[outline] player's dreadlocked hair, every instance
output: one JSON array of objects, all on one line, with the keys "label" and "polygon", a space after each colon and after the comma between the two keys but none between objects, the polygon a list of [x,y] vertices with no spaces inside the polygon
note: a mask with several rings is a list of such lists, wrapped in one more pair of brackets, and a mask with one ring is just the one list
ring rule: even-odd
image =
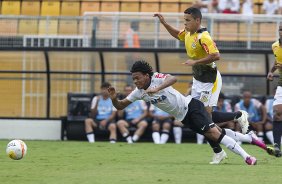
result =
[{"label": "player's dreadlocked hair", "polygon": [[143,60],[138,60],[140,61],[136,61],[131,68],[130,72],[132,73],[136,72],[140,72],[144,74],[149,74],[150,78],[153,74],[152,67],[151,68],[150,64]]},{"label": "player's dreadlocked hair", "polygon": [[187,8],[184,12],[184,14],[190,14],[194,19],[199,18],[200,18],[200,21],[202,19],[202,15],[200,10],[198,8],[192,7]]}]

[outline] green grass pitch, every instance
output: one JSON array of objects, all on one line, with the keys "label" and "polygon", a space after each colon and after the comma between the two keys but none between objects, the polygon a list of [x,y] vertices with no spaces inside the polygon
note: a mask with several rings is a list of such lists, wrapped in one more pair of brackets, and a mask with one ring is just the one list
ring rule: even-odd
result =
[{"label": "green grass pitch", "polygon": [[131,145],[124,143],[111,144],[107,142],[101,142],[90,144],[86,142],[58,141],[25,141],[28,147],[27,153],[26,157],[18,161],[14,161],[7,157],[5,150],[8,140],[2,140],[0,143],[1,148],[0,159],[0,184],[161,184],[165,183],[178,184],[241,184],[282,183],[282,158],[276,158],[268,155],[261,149],[251,145],[242,145],[251,154],[257,157],[258,161],[258,165],[254,166],[247,166],[241,157],[232,153],[225,148],[228,154],[228,158],[220,165],[209,165],[208,163],[211,159],[212,153],[209,145],[183,144],[179,145],[173,144],[159,145],[155,145],[151,143],[138,143]]}]

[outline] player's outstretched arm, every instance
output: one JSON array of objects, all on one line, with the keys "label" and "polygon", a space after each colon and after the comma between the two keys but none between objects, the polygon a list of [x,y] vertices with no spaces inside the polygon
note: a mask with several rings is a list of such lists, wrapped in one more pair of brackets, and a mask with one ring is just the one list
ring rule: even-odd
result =
[{"label": "player's outstretched arm", "polygon": [[110,97],[114,106],[117,110],[121,110],[128,106],[131,102],[132,104],[132,102],[126,99],[126,98],[122,100],[118,100],[117,97],[117,95],[114,87],[109,87],[108,90]]},{"label": "player's outstretched arm", "polygon": [[178,35],[180,31],[181,30],[179,30],[168,24],[167,23],[164,18],[160,13],[156,13],[152,16],[155,17],[157,17],[158,18],[160,22],[166,29],[174,38],[179,39],[178,36]]},{"label": "player's outstretched arm", "polygon": [[274,74],[272,74],[276,71],[277,67],[277,62],[275,61],[272,66],[267,76],[267,79],[271,81],[273,81],[273,78]]}]

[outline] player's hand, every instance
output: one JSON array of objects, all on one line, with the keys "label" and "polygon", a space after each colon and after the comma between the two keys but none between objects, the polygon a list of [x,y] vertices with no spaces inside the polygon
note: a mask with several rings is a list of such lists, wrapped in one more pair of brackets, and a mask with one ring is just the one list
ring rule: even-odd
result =
[{"label": "player's hand", "polygon": [[192,60],[188,60],[185,62],[181,64],[183,64],[189,66],[194,66],[196,63],[196,61]]},{"label": "player's hand", "polygon": [[282,64],[276,63],[275,66],[276,69],[280,69],[281,71],[282,67]]},{"label": "player's hand", "polygon": [[273,81],[273,76],[274,76],[272,72],[269,72],[267,76],[267,79],[271,81]]},{"label": "player's hand", "polygon": [[165,23],[165,20],[163,16],[159,13],[154,13],[153,17],[158,17],[160,22],[163,24]]},{"label": "player's hand", "polygon": [[114,87],[110,86],[108,89],[109,95],[111,99],[113,99],[117,98],[117,94],[116,91]]},{"label": "player's hand", "polygon": [[146,93],[150,95],[151,94],[155,93],[159,91],[160,90],[156,87],[157,88],[149,88],[146,90],[145,91]]}]

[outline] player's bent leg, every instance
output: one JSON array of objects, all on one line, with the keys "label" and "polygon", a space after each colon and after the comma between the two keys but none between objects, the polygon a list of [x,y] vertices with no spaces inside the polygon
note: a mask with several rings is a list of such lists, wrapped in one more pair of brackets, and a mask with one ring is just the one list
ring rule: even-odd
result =
[{"label": "player's bent leg", "polygon": [[224,145],[231,151],[235,153],[240,155],[240,156],[244,158],[245,162],[249,165],[255,165],[256,163],[257,162],[255,157],[251,157],[241,146],[237,144],[235,140],[227,136],[222,133],[220,133],[218,129],[215,127],[211,127],[211,128],[207,130],[204,134],[207,138],[213,141],[218,141],[216,142],[221,143]]},{"label": "player's bent leg", "polygon": [[161,137],[160,138],[160,144],[164,144],[168,141],[169,137],[169,133],[171,128],[171,123],[169,122],[164,122],[163,124]]},{"label": "player's bent leg", "polygon": [[133,139],[134,142],[137,142],[139,139],[144,133],[144,132],[146,129],[148,125],[147,121],[143,120],[141,121],[137,124],[137,129],[134,134]]},{"label": "player's bent leg", "polygon": [[91,118],[87,118],[87,120],[86,118],[84,122],[85,126],[85,130],[87,138],[89,143],[93,143],[95,142],[94,127],[94,122]]},{"label": "player's bent leg", "polygon": [[160,128],[160,124],[155,121],[154,123],[153,121],[152,128],[152,137],[155,144],[160,144],[160,133],[159,132]]},{"label": "player's bent leg", "polygon": [[282,127],[282,104],[279,104],[275,105],[275,100],[274,103],[273,110],[274,114],[273,129],[274,148],[275,152],[275,156],[277,157],[281,157],[282,153],[281,152],[281,145]]},{"label": "player's bent leg", "polygon": [[128,128],[129,124],[124,120],[120,120],[117,122],[117,126],[121,134],[126,141],[130,144],[132,144],[133,143],[132,138],[130,135],[130,131],[129,133]]},{"label": "player's bent leg", "polygon": [[108,125],[108,129],[110,133],[110,138],[109,136],[110,143],[116,143],[117,137],[116,128],[117,130],[116,124],[115,123],[111,123]]}]

